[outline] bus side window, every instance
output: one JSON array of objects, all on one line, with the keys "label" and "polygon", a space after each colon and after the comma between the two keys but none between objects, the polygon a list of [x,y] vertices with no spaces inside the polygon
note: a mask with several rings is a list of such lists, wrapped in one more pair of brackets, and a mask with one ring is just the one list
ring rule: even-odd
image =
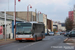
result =
[{"label": "bus side window", "polygon": [[44,33],[44,31],[41,32]]},{"label": "bus side window", "polygon": [[33,26],[33,30],[35,30],[35,26]]},{"label": "bus side window", "polygon": [[35,30],[35,24],[33,27],[33,30]]}]

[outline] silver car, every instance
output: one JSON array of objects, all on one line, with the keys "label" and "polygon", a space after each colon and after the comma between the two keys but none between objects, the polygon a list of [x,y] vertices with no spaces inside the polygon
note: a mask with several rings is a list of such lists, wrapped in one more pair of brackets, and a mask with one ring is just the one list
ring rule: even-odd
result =
[{"label": "silver car", "polygon": [[53,35],[54,37],[54,32],[49,32],[49,35]]}]

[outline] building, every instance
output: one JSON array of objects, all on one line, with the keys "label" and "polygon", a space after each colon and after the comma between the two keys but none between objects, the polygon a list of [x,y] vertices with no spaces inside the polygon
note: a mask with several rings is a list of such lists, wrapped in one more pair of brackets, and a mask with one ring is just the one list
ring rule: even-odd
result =
[{"label": "building", "polygon": [[[46,30],[47,28],[47,15],[42,13],[40,14],[39,14],[35,12],[29,11],[28,14],[28,20],[30,21],[43,22],[45,25]],[[18,17],[27,21],[27,11],[17,11],[16,13],[16,17]],[[9,12],[11,11],[7,12],[7,14],[9,14],[13,16],[15,16],[13,14],[15,13],[13,11]]]},{"label": "building", "polygon": [[[16,23],[24,21],[30,21],[28,22],[32,21],[41,22],[45,24],[45,29],[47,29],[47,15],[42,13],[40,14],[39,14],[35,12],[29,11],[28,14],[28,18],[27,15],[27,11],[17,11],[16,14]],[[11,25],[7,27],[10,27],[6,30],[8,30],[7,33],[9,38],[9,34],[12,34],[14,38],[14,20],[13,22],[14,18],[14,12],[12,11],[8,11],[10,12],[6,12],[7,16],[7,21],[9,21],[9,24],[7,25]],[[4,16],[4,12],[3,11],[0,13],[1,15],[1,20],[0,18],[1,21],[2,26],[1,24],[2,27],[4,24],[4,18],[5,20]],[[11,28],[10,30],[8,29]],[[11,29],[11,33],[10,31]],[[3,18],[3,19],[2,20],[2,18]]]},{"label": "building", "polygon": [[74,21],[74,14],[73,16],[74,12],[73,11],[69,11],[69,19],[73,21]]},{"label": "building", "polygon": [[[12,40],[14,33],[14,20],[13,22],[14,18],[13,19],[14,16],[7,14],[6,15],[6,32],[7,38],[11,38]],[[4,12],[0,12],[0,27],[4,28],[2,30],[2,32],[0,29],[0,33],[1,32],[3,33],[1,34],[0,35],[0,39],[4,38],[5,36],[5,17]],[[19,22],[26,21],[17,17],[16,18],[16,22]]]},{"label": "building", "polygon": [[65,24],[66,23],[61,23],[61,29],[62,31],[66,31]]},{"label": "building", "polygon": [[74,11],[73,9],[74,15],[73,13],[74,19],[73,28],[75,31],[75,4],[74,7]]},{"label": "building", "polygon": [[[28,17],[27,17],[27,11],[16,11],[16,17],[19,17],[20,19],[23,19],[27,21],[28,20],[28,21],[36,21],[36,13],[31,11],[28,12]],[[14,12],[13,11],[6,12],[7,14],[14,16]],[[28,19],[27,19],[28,18]]]},{"label": "building", "polygon": [[[47,29],[47,15],[43,14],[43,22],[45,25],[45,29]],[[40,20],[41,20],[41,19],[40,18]]]},{"label": "building", "polygon": [[53,22],[53,29],[55,29],[60,32],[61,31],[66,31],[65,24],[63,23],[57,22]]},{"label": "building", "polygon": [[50,20],[50,28],[53,33],[53,22],[54,21]]},{"label": "building", "polygon": [[48,30],[53,31],[53,21],[48,19],[47,20],[47,29],[50,29]]},{"label": "building", "polygon": [[57,22],[53,22],[53,31],[54,29],[58,31],[58,23]]}]

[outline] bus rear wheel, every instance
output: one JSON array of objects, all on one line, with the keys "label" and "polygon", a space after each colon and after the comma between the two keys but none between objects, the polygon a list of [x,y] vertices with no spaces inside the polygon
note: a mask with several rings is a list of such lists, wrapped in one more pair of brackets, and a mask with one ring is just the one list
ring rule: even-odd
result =
[{"label": "bus rear wheel", "polygon": [[19,42],[22,42],[22,40],[19,40]]},{"label": "bus rear wheel", "polygon": [[43,40],[43,36],[42,35],[40,40]]}]

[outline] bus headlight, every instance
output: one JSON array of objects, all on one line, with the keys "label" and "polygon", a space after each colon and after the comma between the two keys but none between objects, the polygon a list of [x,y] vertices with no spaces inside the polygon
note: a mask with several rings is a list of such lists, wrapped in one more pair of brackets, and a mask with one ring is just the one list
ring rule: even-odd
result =
[{"label": "bus headlight", "polygon": [[16,38],[18,38],[18,35],[16,35]]}]

